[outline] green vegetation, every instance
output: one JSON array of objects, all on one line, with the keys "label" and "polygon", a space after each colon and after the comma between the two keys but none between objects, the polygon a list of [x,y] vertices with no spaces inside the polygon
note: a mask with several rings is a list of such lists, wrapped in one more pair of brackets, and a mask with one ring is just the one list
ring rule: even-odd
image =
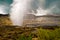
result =
[{"label": "green vegetation", "polygon": [[37,32],[38,38],[40,40],[60,40],[60,28],[53,30],[43,29],[39,28],[41,29],[38,29],[38,34]]},{"label": "green vegetation", "polygon": [[[37,28],[30,28],[24,27],[26,28],[22,27],[24,28],[16,28],[13,26],[7,26],[9,27],[5,26],[1,26],[3,27],[0,27],[0,40],[32,40],[34,38],[37,38],[37,40],[60,40],[60,28],[55,28],[54,30],[50,29]],[[34,30],[34,31],[33,32],[33,30]],[[34,39],[34,40],[35,40],[36,39]]]},{"label": "green vegetation", "polygon": [[32,40],[32,35],[26,36],[22,34],[23,35],[21,35],[15,40]]}]

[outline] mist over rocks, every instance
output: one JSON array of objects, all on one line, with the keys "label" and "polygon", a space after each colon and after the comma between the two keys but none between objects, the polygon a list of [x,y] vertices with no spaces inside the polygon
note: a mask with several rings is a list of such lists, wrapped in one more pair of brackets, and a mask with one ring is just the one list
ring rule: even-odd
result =
[{"label": "mist over rocks", "polygon": [[[49,8],[45,8],[45,3],[46,3],[46,0],[37,0],[36,5],[35,7],[38,7],[35,9],[36,12],[34,12],[34,7],[32,6],[36,4],[34,4],[36,0],[13,0],[13,3],[11,5],[12,7],[10,11],[10,18],[13,24],[14,25],[22,26],[23,25],[23,21],[24,21],[25,16],[27,16],[27,14],[32,14],[36,16],[43,16],[43,15],[46,15],[49,14],[49,15],[52,14],[53,15],[53,13],[52,10],[54,10],[55,8],[57,8],[57,5],[56,4],[50,4],[54,6],[50,6]],[[43,21],[44,20],[45,21],[46,18],[41,18],[41,19],[39,19],[39,20],[42,20]],[[33,16],[30,15],[31,17],[30,18],[32,18],[32,17],[34,18]],[[38,20],[38,18],[36,18]],[[49,20],[52,19],[51,18]],[[34,2],[34,3],[33,2]],[[33,4],[33,5],[32,4]],[[38,4],[38,5],[37,4]],[[33,8],[33,9],[32,8]],[[48,18],[47,18],[48,19]],[[31,22],[31,21],[30,22]]]},{"label": "mist over rocks", "polygon": [[[39,27],[39,26],[46,27],[46,26],[49,27],[50,26],[51,27],[51,26],[60,26],[60,16],[50,15],[49,16],[48,15],[43,15],[43,16],[31,16],[32,18],[29,17],[28,19],[25,20],[25,24],[27,27]],[[34,18],[35,17],[35,18]],[[30,18],[30,19],[29,18]],[[28,22],[27,22],[28,21]]]}]

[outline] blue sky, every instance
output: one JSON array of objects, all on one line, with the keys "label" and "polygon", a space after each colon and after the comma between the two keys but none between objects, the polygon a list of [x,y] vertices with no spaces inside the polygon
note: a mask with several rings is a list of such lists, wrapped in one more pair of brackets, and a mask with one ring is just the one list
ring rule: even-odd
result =
[{"label": "blue sky", "polygon": [[[48,8],[51,6],[49,5],[53,6],[50,4],[56,5],[58,6],[52,10],[54,11],[52,12],[59,14],[60,14],[60,0],[46,0],[46,2],[45,7]],[[3,4],[4,8],[3,6],[5,13],[7,13],[8,15],[10,8],[10,6],[13,1],[14,0],[0,0],[0,5],[1,7]],[[35,5],[34,3],[33,7]],[[55,4],[55,3],[56,3],[57,4]]]}]

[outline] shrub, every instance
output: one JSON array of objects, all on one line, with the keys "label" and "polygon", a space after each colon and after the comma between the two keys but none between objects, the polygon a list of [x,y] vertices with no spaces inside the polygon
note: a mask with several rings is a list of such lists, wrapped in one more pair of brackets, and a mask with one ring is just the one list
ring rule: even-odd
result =
[{"label": "shrub", "polygon": [[32,35],[31,34],[28,36],[26,36],[23,34],[19,36],[17,40],[32,40]]},{"label": "shrub", "polygon": [[60,40],[60,28],[58,29],[53,30],[41,29],[41,28],[37,30],[38,39],[41,40]]}]

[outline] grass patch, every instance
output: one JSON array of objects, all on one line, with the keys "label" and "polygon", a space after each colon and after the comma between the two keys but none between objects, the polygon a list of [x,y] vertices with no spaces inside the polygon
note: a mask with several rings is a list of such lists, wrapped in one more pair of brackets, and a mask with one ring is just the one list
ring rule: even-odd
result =
[{"label": "grass patch", "polygon": [[54,30],[42,29],[41,28],[37,30],[38,39],[41,40],[60,40],[60,28]]}]

